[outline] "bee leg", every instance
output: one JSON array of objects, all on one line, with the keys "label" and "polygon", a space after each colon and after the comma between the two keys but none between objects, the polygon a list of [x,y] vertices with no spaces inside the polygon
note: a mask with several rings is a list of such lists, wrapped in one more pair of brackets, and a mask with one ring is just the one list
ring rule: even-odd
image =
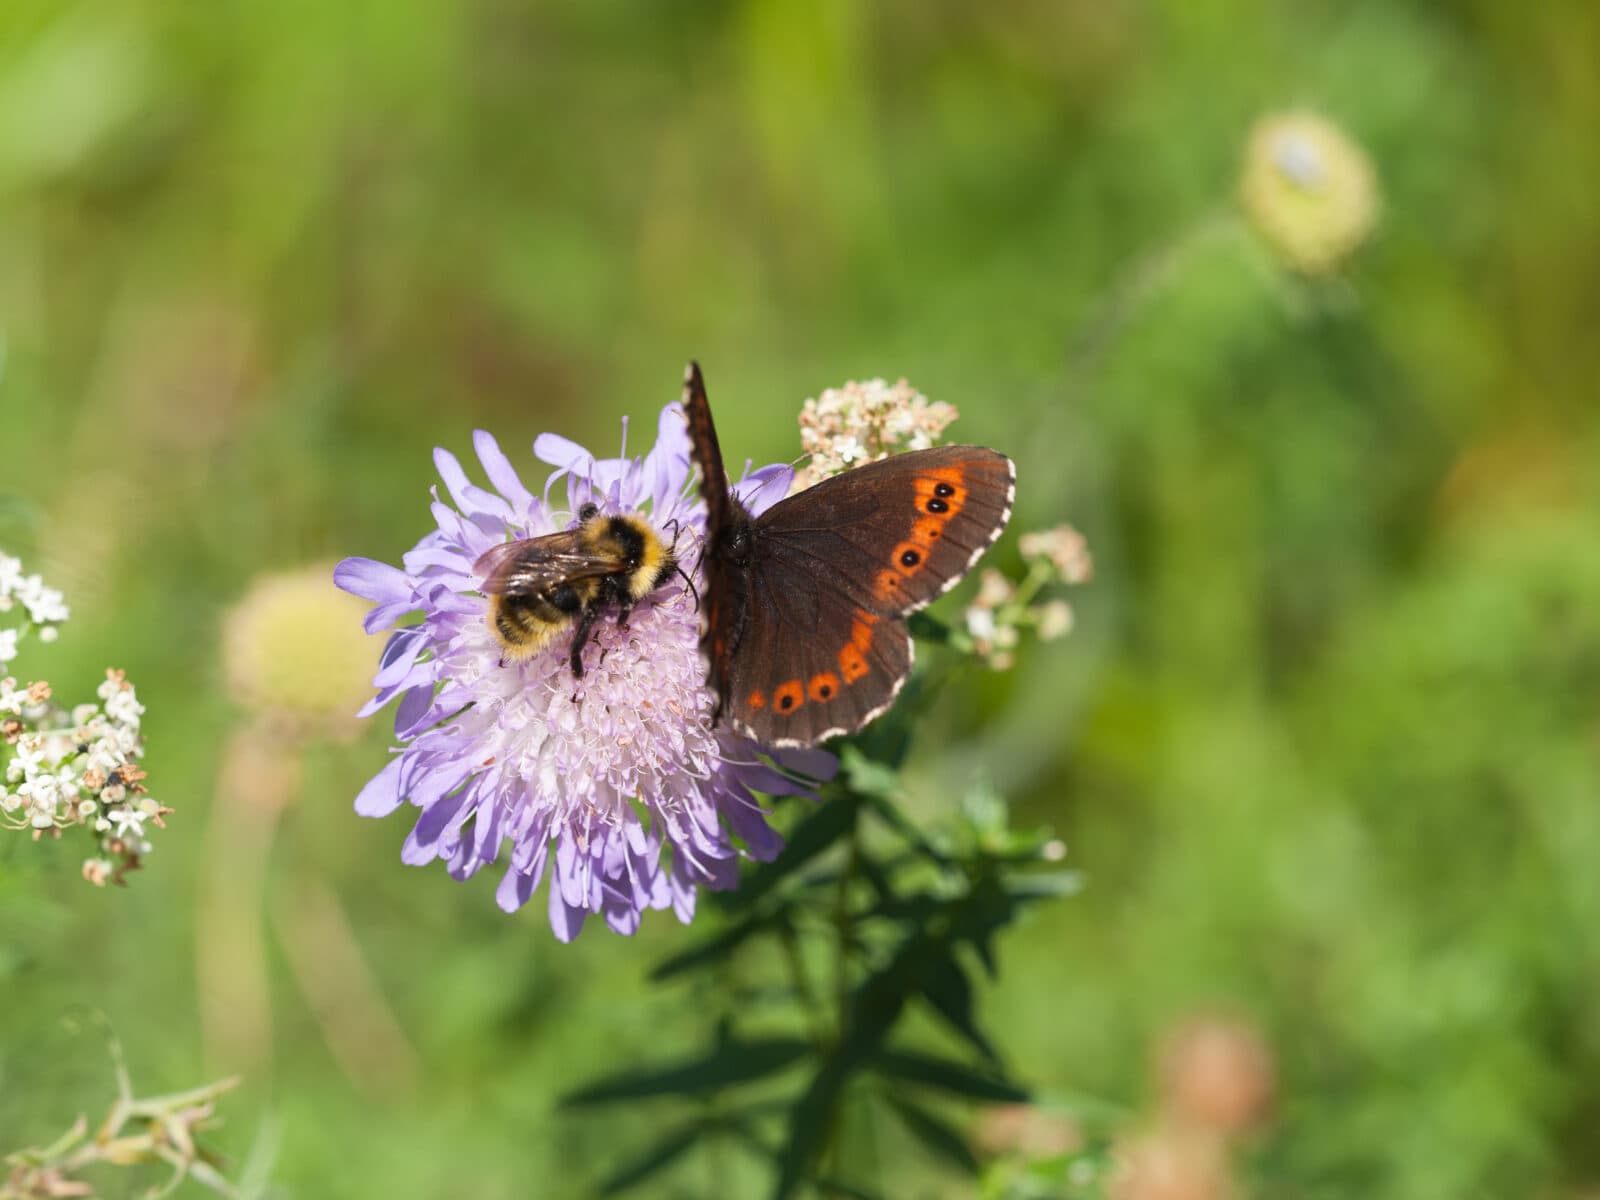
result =
[{"label": "bee leg", "polygon": [[570,655],[570,668],[575,679],[581,679],[583,675],[582,651],[587,643],[598,609],[592,605],[585,608],[579,619],[573,640]]}]

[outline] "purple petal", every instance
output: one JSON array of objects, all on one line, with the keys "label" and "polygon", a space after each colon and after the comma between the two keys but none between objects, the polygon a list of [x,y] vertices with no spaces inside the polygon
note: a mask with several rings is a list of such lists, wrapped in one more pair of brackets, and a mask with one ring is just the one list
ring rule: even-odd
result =
[{"label": "purple petal", "polygon": [[770,756],[781,768],[807,777],[818,782],[826,782],[834,778],[839,768],[839,758],[827,750],[804,747],[787,747],[770,750]]},{"label": "purple petal", "polygon": [[552,929],[558,939],[564,943],[569,943],[577,937],[587,916],[587,910],[569,905],[564,902],[559,888],[552,885],[549,889],[549,913]]},{"label": "purple petal", "polygon": [[450,795],[442,797],[425,809],[404,844],[401,854],[402,861],[410,865],[423,865],[438,856],[438,844],[447,827],[476,793],[476,789],[469,783]]},{"label": "purple petal", "polygon": [[362,788],[355,801],[354,808],[359,815],[370,817],[383,817],[395,811],[403,801],[398,789],[402,757],[396,756]]},{"label": "purple petal", "polygon": [[428,683],[421,686],[414,687],[405,693],[395,714],[395,730],[398,737],[405,738],[416,732],[417,728],[425,723],[434,695],[432,683]]},{"label": "purple petal", "polygon": [[517,513],[526,515],[531,511],[534,497],[523,484],[514,468],[499,446],[496,439],[488,431],[478,430],[473,433],[474,448],[492,484]]},{"label": "purple petal", "polygon": [[537,874],[523,873],[512,867],[506,871],[496,891],[497,902],[503,911],[509,913],[517,911],[529,901],[538,884]]},{"label": "purple petal", "polygon": [[533,447],[534,454],[539,460],[567,471],[575,471],[582,465],[593,461],[593,455],[575,442],[556,434],[544,433],[536,437]]},{"label": "purple petal", "polygon": [[784,464],[774,464],[749,473],[731,487],[732,491],[753,515],[759,515],[788,495],[794,475],[793,469]]},{"label": "purple petal", "polygon": [[390,565],[362,557],[351,557],[343,560],[336,566],[333,576],[336,586],[347,592],[379,604],[391,604],[410,601],[412,594],[412,582],[405,574]]},{"label": "purple petal", "polygon": [[425,639],[419,635],[421,631],[413,627],[392,634],[380,660],[380,667],[373,680],[373,686],[380,689],[392,687],[405,681],[411,672],[417,656],[425,646]]},{"label": "purple petal", "polygon": [[455,456],[442,448],[436,448],[434,454],[435,465],[457,507],[465,514],[488,513],[504,520],[513,519],[514,514],[505,500],[472,484]]}]

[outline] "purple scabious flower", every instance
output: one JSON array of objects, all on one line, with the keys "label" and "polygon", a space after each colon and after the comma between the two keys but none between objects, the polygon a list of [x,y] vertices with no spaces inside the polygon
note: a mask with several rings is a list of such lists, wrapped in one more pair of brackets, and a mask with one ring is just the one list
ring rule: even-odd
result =
[{"label": "purple scabious flower", "polygon": [[[467,879],[509,849],[496,897],[507,912],[522,907],[548,875],[548,915],[557,938],[570,942],[593,912],[619,933],[633,934],[645,909],[672,907],[683,923],[692,919],[698,886],[722,890],[736,885],[739,853],[768,861],[783,845],[757,796],[807,793],[805,779],[831,777],[837,761],[821,751],[770,750],[710,725],[715,703],[698,649],[699,621],[695,597],[678,577],[635,606],[625,630],[607,612],[585,648],[583,678],[574,680],[567,662],[572,638],[565,635],[524,661],[501,663],[501,647],[485,621],[488,605],[472,567],[482,553],[508,540],[570,529],[581,506],[592,502],[608,513],[643,513],[680,551],[704,536],[704,504],[693,493],[686,421],[675,403],[662,412],[656,446],[641,459],[598,459],[567,439],[545,433],[534,442],[534,456],[555,468],[540,497],[529,492],[491,434],[478,430],[473,443],[493,491],[472,484],[456,457],[439,448],[434,461],[454,507],[433,491],[436,528],[404,556],[402,569],[364,558],[346,558],[334,572],[337,585],[374,603],[364,627],[375,633],[416,612],[422,618],[390,635],[363,717],[397,699],[395,757],[359,794],[354,807],[362,816],[385,816],[407,801],[421,813],[402,850],[402,861],[419,865],[443,857],[453,877]],[[780,464],[749,473],[734,490],[757,513],[786,495],[793,472]],[[565,480],[565,508],[551,505],[550,491]]]}]

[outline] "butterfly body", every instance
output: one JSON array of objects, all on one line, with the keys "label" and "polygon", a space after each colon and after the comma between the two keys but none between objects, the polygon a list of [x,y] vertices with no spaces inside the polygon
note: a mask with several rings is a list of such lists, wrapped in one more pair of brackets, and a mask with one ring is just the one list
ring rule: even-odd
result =
[{"label": "butterfly body", "polygon": [[582,653],[596,620],[608,609],[615,611],[617,623],[624,626],[633,606],[661,586],[678,568],[674,552],[647,521],[633,514],[603,514],[592,503],[581,510],[576,528],[505,543],[480,556],[473,569],[485,579],[480,589],[490,598],[486,621],[502,648],[502,662],[523,660],[540,652],[565,630],[576,627],[569,657],[573,677],[583,676]]},{"label": "butterfly body", "polygon": [[910,672],[914,653],[904,617],[954,587],[1006,527],[1014,493],[1014,470],[1008,457],[982,447],[952,446],[900,454],[844,472],[780,501],[756,516],[729,491],[699,371],[692,363],[686,380],[685,403],[707,508],[705,627],[702,645],[718,700],[718,720],[725,716],[736,731],[771,745],[810,745],[859,729],[891,706]]}]

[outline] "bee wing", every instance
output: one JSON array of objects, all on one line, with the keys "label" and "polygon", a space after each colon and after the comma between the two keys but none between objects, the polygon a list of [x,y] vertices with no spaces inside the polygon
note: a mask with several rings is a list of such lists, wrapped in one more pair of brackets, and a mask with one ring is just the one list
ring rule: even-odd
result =
[{"label": "bee wing", "polygon": [[485,577],[479,589],[486,594],[523,595],[537,594],[564,583],[607,575],[616,571],[619,564],[581,547],[577,529],[503,543],[487,551],[474,562],[474,573]]}]

